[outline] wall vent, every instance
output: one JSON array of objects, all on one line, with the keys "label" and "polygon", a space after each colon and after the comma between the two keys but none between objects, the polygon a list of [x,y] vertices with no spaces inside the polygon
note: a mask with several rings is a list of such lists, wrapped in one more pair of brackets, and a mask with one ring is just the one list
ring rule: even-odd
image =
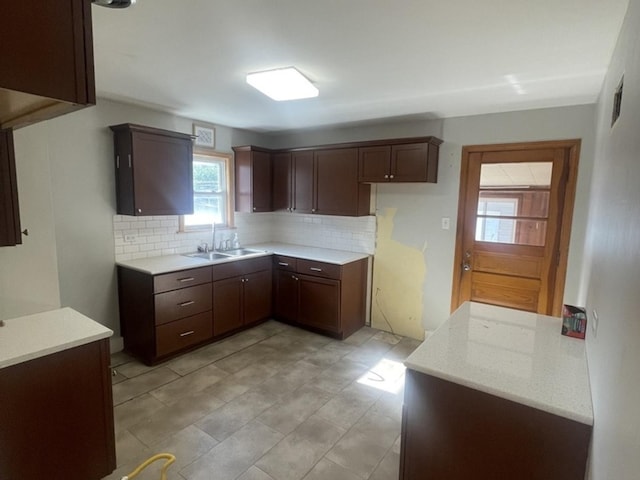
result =
[{"label": "wall vent", "polygon": [[616,90],[615,90],[613,102],[612,121],[611,126],[613,127],[620,115],[621,111],[622,99],[623,91],[624,75],[623,75]]}]

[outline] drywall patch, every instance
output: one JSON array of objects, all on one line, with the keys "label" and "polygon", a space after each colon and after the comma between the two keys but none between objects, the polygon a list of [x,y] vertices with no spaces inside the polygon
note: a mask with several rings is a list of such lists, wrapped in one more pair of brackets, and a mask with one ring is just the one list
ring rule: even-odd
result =
[{"label": "drywall patch", "polygon": [[423,308],[423,288],[426,271],[424,256],[425,245],[422,251],[416,248],[409,247],[392,239],[396,208],[386,208],[383,213],[377,213],[377,236],[374,263],[372,291],[371,324],[374,328],[413,338],[420,340],[424,340],[424,328],[422,324]]}]

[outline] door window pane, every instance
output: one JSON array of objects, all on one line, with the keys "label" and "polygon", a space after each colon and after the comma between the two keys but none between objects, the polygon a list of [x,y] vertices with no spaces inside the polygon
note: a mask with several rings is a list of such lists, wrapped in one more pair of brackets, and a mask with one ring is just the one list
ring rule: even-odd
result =
[{"label": "door window pane", "polygon": [[525,245],[544,246],[549,208],[552,162],[525,162],[523,163],[486,163],[481,165],[481,173],[476,222],[475,241]]}]

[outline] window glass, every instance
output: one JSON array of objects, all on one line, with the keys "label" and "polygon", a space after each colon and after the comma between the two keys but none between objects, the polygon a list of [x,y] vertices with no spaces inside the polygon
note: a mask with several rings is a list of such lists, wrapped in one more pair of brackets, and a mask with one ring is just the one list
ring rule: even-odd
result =
[{"label": "window glass", "polygon": [[228,225],[229,195],[227,172],[228,168],[228,159],[223,156],[194,154],[193,159],[194,209],[194,214],[183,216],[184,229],[193,229],[211,227],[212,221],[219,225]]}]

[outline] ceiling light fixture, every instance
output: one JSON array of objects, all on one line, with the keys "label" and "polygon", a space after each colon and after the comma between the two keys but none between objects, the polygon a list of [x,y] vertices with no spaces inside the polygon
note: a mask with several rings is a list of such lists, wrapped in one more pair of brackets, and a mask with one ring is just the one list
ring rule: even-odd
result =
[{"label": "ceiling light fixture", "polygon": [[284,68],[247,74],[246,79],[247,83],[255,88],[264,94],[277,101],[292,100],[315,97],[319,95],[319,90],[304,76],[298,70],[293,67]]}]

